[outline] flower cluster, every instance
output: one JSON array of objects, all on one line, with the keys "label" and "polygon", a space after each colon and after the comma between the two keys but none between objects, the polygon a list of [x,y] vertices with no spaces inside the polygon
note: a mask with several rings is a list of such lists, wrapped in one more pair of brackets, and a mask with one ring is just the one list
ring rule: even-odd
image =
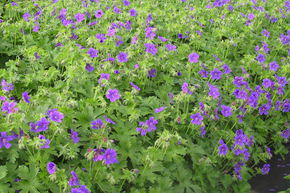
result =
[{"label": "flower cluster", "polygon": [[148,133],[156,130],[156,126],[158,123],[158,119],[157,121],[154,117],[150,117],[149,119],[144,122],[139,122],[139,126],[141,127],[136,128],[136,131],[140,133],[143,137],[144,136]]},{"label": "flower cluster", "polygon": [[234,150],[234,154],[237,155],[238,155],[242,154],[245,161],[248,161],[250,154],[248,150],[245,146],[247,146],[249,147],[253,145],[253,136],[250,137],[250,138],[245,135],[243,131],[243,130],[240,129],[236,131],[236,134],[234,140],[234,144],[232,148]]},{"label": "flower cluster", "polygon": [[116,163],[118,163],[117,156],[117,154],[115,150],[113,149],[105,149],[107,150],[100,148],[102,149],[94,149],[93,152],[94,150],[94,154],[93,161],[95,162],[99,161],[103,161],[104,164],[109,165]]}]

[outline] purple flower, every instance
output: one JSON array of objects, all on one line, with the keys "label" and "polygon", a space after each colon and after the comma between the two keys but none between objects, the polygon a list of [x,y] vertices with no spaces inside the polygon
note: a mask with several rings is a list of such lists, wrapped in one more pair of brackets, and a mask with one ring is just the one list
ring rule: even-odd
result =
[{"label": "purple flower", "polygon": [[247,92],[243,89],[236,89],[233,93],[237,99],[240,99],[245,100],[249,97],[248,96]]},{"label": "purple flower", "polygon": [[228,117],[232,115],[232,108],[228,106],[224,105],[221,105],[222,110],[221,111],[221,112],[224,117]]},{"label": "purple flower", "polygon": [[280,77],[277,75],[275,75],[275,77],[277,80],[279,85],[284,86],[289,83],[288,82],[288,80],[287,82],[286,77]]},{"label": "purple flower", "polygon": [[285,1],[284,6],[287,10],[289,13],[290,9],[290,1]]},{"label": "purple flower", "polygon": [[12,101],[13,102],[5,101],[2,105],[2,112],[9,114],[16,113],[18,110],[19,109],[14,107],[18,104],[17,103]]},{"label": "purple flower", "polygon": [[137,14],[137,13],[136,9],[133,8],[129,10],[130,16],[136,16]]},{"label": "purple flower", "polygon": [[155,46],[154,44],[150,43],[146,43],[144,45],[146,48],[145,52],[146,51],[148,53],[152,53],[150,54],[155,55],[158,51],[158,50]]},{"label": "purple flower", "polygon": [[280,34],[280,37],[279,35],[281,43],[285,45],[288,45],[290,42],[289,34],[288,36],[283,34]]},{"label": "purple flower", "polygon": [[244,77],[235,77],[234,81],[233,82],[237,87],[241,87],[247,83],[244,81]]},{"label": "purple flower", "polygon": [[52,162],[49,162],[47,165],[47,170],[49,174],[54,174],[55,173],[57,168],[56,169],[56,164]]},{"label": "purple flower", "polygon": [[188,61],[191,63],[197,63],[199,59],[199,55],[196,53],[194,52],[188,55]]},{"label": "purple flower", "polygon": [[218,142],[220,143],[219,150],[219,155],[221,156],[225,156],[226,155],[228,151],[228,147],[227,146],[222,139]]},{"label": "purple flower", "polygon": [[78,13],[74,16],[75,18],[77,23],[82,22],[84,19],[85,21],[85,15],[80,13]]},{"label": "purple flower", "polygon": [[93,48],[89,48],[89,51],[88,49],[87,54],[89,54],[91,58],[99,57],[98,56],[98,50],[97,50]]},{"label": "purple flower", "polygon": [[90,193],[90,192],[86,187],[85,185],[82,185],[78,188],[73,188],[72,187],[71,192],[68,193]]},{"label": "purple flower", "polygon": [[174,96],[173,93],[169,92],[168,95],[170,99],[170,104],[173,104],[173,100]]},{"label": "purple flower", "polygon": [[150,117],[149,119],[145,121],[145,125],[146,124],[148,128],[147,127],[147,132],[150,132],[156,130],[156,125],[158,124],[158,120],[155,120],[154,117]]},{"label": "purple flower", "polygon": [[228,65],[226,64],[224,64],[222,68],[223,68],[224,72],[224,74],[230,74],[232,71]]},{"label": "purple flower", "polygon": [[80,186],[80,184],[77,174],[73,171],[71,171],[71,173],[72,177],[70,178],[68,183],[70,187],[71,186]]},{"label": "purple flower", "polygon": [[163,42],[167,42],[165,41],[169,40],[161,36],[158,36],[158,38]]},{"label": "purple flower", "polygon": [[0,134],[0,149],[4,147],[7,149],[9,149],[12,145],[8,142],[11,141],[13,140],[13,137],[12,136],[8,136],[7,133],[8,132],[0,132],[1,136]]},{"label": "purple flower", "polygon": [[209,73],[205,70],[203,69],[199,71],[199,74],[202,76],[200,77],[207,78]]},{"label": "purple flower", "polygon": [[45,136],[44,135],[40,135],[38,136],[41,141],[42,141],[42,146],[41,144],[40,149],[46,149],[50,147],[49,144],[50,144],[50,140],[45,138]]},{"label": "purple flower", "polygon": [[[147,130],[143,128],[136,128],[136,131],[140,133],[142,135],[140,136],[145,136],[147,132]],[[140,124],[140,123],[139,122],[139,124]]]},{"label": "purple flower", "polygon": [[156,113],[158,113],[163,111],[168,107],[158,107],[160,108],[157,108],[153,111]]},{"label": "purple flower", "polygon": [[265,62],[265,56],[263,54],[259,54],[256,59],[258,60],[256,61],[259,61],[261,63]]},{"label": "purple flower", "polygon": [[48,129],[50,122],[44,117],[42,118],[38,121],[37,120],[36,124],[34,123],[30,123],[29,125],[31,129],[30,130],[30,131],[35,132],[39,132],[46,131]]},{"label": "purple flower", "polygon": [[228,8],[229,11],[233,11],[234,9],[235,8],[231,5],[229,5]]},{"label": "purple flower", "polygon": [[201,135],[202,139],[205,135],[206,133],[205,127],[204,126],[200,128]]},{"label": "purple flower", "polygon": [[252,136],[251,135],[249,139],[247,136],[245,141],[247,142],[245,142],[247,146],[252,146],[253,144],[254,137]]},{"label": "purple flower", "polygon": [[264,164],[262,169],[261,170],[262,174],[265,175],[269,173],[270,169],[270,164]]},{"label": "purple flower", "polygon": [[151,41],[156,35],[155,31],[154,33],[155,28],[149,27],[148,26],[145,30],[145,37],[150,39]]},{"label": "purple flower", "polygon": [[275,71],[276,72],[279,68],[279,66],[276,61],[272,61],[274,62],[269,63],[269,68],[271,71]]},{"label": "purple flower", "polygon": [[236,131],[235,140],[234,146],[239,146],[243,147],[246,142],[247,139],[245,134],[244,133],[242,129],[240,129]]},{"label": "purple flower", "polygon": [[94,22],[91,22],[87,25],[92,26],[93,26],[97,24],[97,21],[92,21]]},{"label": "purple flower", "polygon": [[138,39],[138,36],[137,35],[133,37],[131,41],[131,44],[136,44]]},{"label": "purple flower", "polygon": [[277,89],[277,94],[280,95],[284,95],[284,87],[278,86]]},{"label": "purple flower", "polygon": [[242,152],[243,156],[245,161],[249,161],[248,160],[250,156],[250,155],[249,151],[245,148]]},{"label": "purple flower", "polygon": [[[219,120],[218,112],[219,110],[219,104],[218,107],[214,109],[214,120]],[[220,100],[220,99],[219,98],[219,100]]]},{"label": "purple flower", "polygon": [[130,1],[128,0],[124,0],[123,2],[124,6],[129,6],[130,5]]},{"label": "purple flower", "polygon": [[117,156],[117,154],[115,150],[113,149],[106,149],[106,150],[103,156],[104,162],[106,165],[115,164],[113,163],[118,163]]},{"label": "purple flower", "polygon": [[58,43],[54,46],[57,47],[63,47],[63,44],[62,43]]},{"label": "purple flower", "polygon": [[22,97],[23,99],[26,103],[30,103],[30,99],[29,101],[30,97],[27,91],[26,91],[22,93]]},{"label": "purple flower", "polygon": [[262,30],[262,35],[266,37],[270,37],[270,32],[265,29]]},{"label": "purple flower", "polygon": [[248,18],[249,20],[253,20],[255,17],[256,16],[252,13],[250,13],[249,15],[248,13]]},{"label": "purple flower", "polygon": [[177,37],[180,39],[183,39],[184,37],[184,35],[180,33],[179,33]]},{"label": "purple flower", "polygon": [[58,111],[57,110],[59,109],[49,109],[47,113],[49,117],[52,121],[61,123],[63,118],[64,118],[64,115]]},{"label": "purple flower", "polygon": [[5,101],[6,99],[6,97],[4,96],[0,96],[0,101]]},{"label": "purple flower", "polygon": [[94,67],[92,65],[87,63],[85,68],[88,72],[92,72],[94,69]]},{"label": "purple flower", "polygon": [[271,109],[271,105],[267,104],[263,104],[259,109],[259,110],[260,115],[268,115],[268,111]]},{"label": "purple flower", "polygon": [[[281,136],[286,139],[288,139],[290,135],[290,129],[285,129],[287,130],[283,130],[281,133]],[[1,147],[1,143],[0,145]]]},{"label": "purple flower", "polygon": [[[140,133],[142,135],[140,136],[145,136],[147,132],[152,132],[151,131],[153,130],[151,129],[150,131],[148,130],[148,126],[143,122],[139,122],[139,126],[141,127],[137,128],[136,127],[136,131]],[[153,129],[155,127],[156,130],[156,126],[155,126],[158,122],[158,121],[154,123],[153,122]],[[149,125],[152,125],[152,124],[149,123]],[[154,117],[153,118],[154,120]]]},{"label": "purple flower", "polygon": [[248,96],[247,102],[251,107],[256,108],[258,104],[258,100],[260,95],[259,92],[252,92],[250,96],[249,98]]},{"label": "purple flower", "polygon": [[150,69],[148,72],[148,77],[151,78],[156,77],[156,74],[157,70],[155,69]]},{"label": "purple flower", "polygon": [[13,84],[11,83],[6,82],[6,80],[2,79],[1,83],[2,89],[3,91],[8,92],[12,91],[14,88]]},{"label": "purple flower", "polygon": [[272,88],[274,85],[275,84],[272,80],[268,79],[263,79],[263,81],[262,85],[266,88]]},{"label": "purple flower", "polygon": [[99,129],[103,127],[104,125],[102,120],[101,119],[97,119],[97,120],[91,122],[92,128],[95,129]]},{"label": "purple flower", "polygon": [[150,22],[150,21],[154,20],[152,18],[152,14],[150,14],[152,13],[148,14],[146,21],[147,26]]},{"label": "purple flower", "polygon": [[77,132],[72,129],[70,130],[71,132],[71,136],[70,136],[73,142],[73,143],[77,143],[81,140],[80,139],[78,136],[78,132]]},{"label": "purple flower", "polygon": [[33,28],[33,32],[38,32],[40,29],[40,27],[38,23],[35,23],[34,27]]},{"label": "purple flower", "polygon": [[276,111],[279,111],[281,107],[282,106],[281,101],[276,101],[275,107]]},{"label": "purple flower", "polygon": [[119,40],[116,41],[116,46],[118,47],[124,43],[123,41]]},{"label": "purple flower", "polygon": [[102,84],[103,80],[109,80],[110,76],[110,74],[106,73],[101,73],[100,77],[98,81],[99,84],[101,84],[101,86],[105,86],[106,85]]},{"label": "purple flower", "polygon": [[16,2],[12,1],[11,4],[11,6],[18,6],[18,4]]},{"label": "purple flower", "polygon": [[118,90],[116,89],[110,89],[107,91],[106,98],[108,99],[112,102],[114,102],[119,99],[120,99],[121,96],[120,95]]},{"label": "purple flower", "polygon": [[266,42],[262,42],[263,46],[264,52],[267,54],[270,50],[267,43]]},{"label": "purple flower", "polygon": [[166,47],[168,51],[176,51],[176,46],[172,44],[167,44]]},{"label": "purple flower", "polygon": [[98,39],[99,39],[100,44],[101,43],[105,42],[106,39],[105,34],[99,34],[99,33],[94,36]]},{"label": "purple flower", "polygon": [[239,161],[238,163],[234,165],[234,171],[237,176],[238,179],[241,180],[242,180],[242,176],[240,175],[240,171],[242,168],[241,167],[245,164],[243,162]]},{"label": "purple flower", "polygon": [[29,18],[32,16],[28,13],[24,13],[22,17],[23,17],[23,19],[27,22],[29,22]]},{"label": "purple flower", "polygon": [[103,155],[105,152],[105,150],[101,148],[102,149],[94,149],[94,154],[93,161],[95,162],[104,160],[103,159]]},{"label": "purple flower", "polygon": [[214,70],[210,72],[211,76],[211,77],[213,80],[217,80],[221,79],[221,75],[223,74],[221,71],[216,68]]},{"label": "purple flower", "polygon": [[191,122],[193,124],[201,125],[203,118],[200,114],[201,113],[195,113],[197,114],[193,114],[189,117],[192,119]]},{"label": "purple flower", "polygon": [[113,11],[117,14],[118,14],[122,13],[121,9],[117,7],[114,7]]},{"label": "purple flower", "polygon": [[187,82],[184,82],[182,86],[182,92],[188,94],[192,95],[191,94],[193,93],[189,90],[188,86],[189,88],[189,86]]},{"label": "purple flower", "polygon": [[103,118],[104,117],[107,123],[116,124],[115,122],[106,116],[104,114]]},{"label": "purple flower", "polygon": [[36,52],[35,51],[34,55],[37,60],[41,58],[40,57],[38,53]]},{"label": "purple flower", "polygon": [[124,52],[120,52],[118,56],[119,57],[117,57],[119,62],[123,63],[128,61],[128,57],[127,59],[128,55]]},{"label": "purple flower", "polygon": [[289,112],[290,110],[290,102],[289,104],[288,99],[286,99],[283,105],[282,113],[283,112]]},{"label": "purple flower", "polygon": [[95,17],[97,18],[101,18],[103,15],[104,14],[102,10],[97,10],[95,13]]},{"label": "purple flower", "polygon": [[142,90],[136,85],[132,82],[130,82],[130,85],[135,89],[138,91]]},{"label": "purple flower", "polygon": [[212,98],[216,99],[220,96],[219,89],[215,86],[208,83],[209,88],[209,92],[208,95],[214,97]]}]

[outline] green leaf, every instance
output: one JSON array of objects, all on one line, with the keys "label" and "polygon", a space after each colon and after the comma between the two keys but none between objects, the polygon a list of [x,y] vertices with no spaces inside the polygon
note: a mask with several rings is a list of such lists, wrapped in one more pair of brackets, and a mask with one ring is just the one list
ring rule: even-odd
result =
[{"label": "green leaf", "polygon": [[286,176],[284,176],[284,179],[290,180],[290,174]]},{"label": "green leaf", "polygon": [[7,169],[5,165],[4,166],[0,166],[0,179],[4,178],[7,174]]}]

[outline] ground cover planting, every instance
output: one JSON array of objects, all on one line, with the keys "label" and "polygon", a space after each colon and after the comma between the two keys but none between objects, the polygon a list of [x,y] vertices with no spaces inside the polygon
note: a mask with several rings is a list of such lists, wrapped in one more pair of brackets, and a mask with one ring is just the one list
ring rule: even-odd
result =
[{"label": "ground cover planting", "polygon": [[91,0],[1,0],[0,5],[0,76],[1,82],[0,99],[1,107],[0,130],[0,193],[52,193],[116,193],[120,192],[145,193],[251,193],[249,179],[258,174],[267,175],[271,170],[270,158],[274,155],[284,156],[289,152],[285,144],[289,142],[290,128],[289,118],[290,104],[289,80],[290,76],[290,36],[289,23],[290,1],[279,0]]}]

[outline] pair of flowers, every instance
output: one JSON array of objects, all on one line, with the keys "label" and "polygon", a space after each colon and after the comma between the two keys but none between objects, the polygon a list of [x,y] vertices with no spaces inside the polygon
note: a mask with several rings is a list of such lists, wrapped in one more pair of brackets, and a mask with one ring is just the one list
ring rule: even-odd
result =
[{"label": "pair of flowers", "polygon": [[[31,128],[31,131],[36,132],[46,131],[47,130],[50,123],[47,119],[47,118],[44,117],[35,123],[33,123],[33,122],[29,124]],[[59,109],[49,109],[47,113],[48,116],[52,121],[60,123],[64,117],[64,115],[57,110]]]},{"label": "pair of flowers", "polygon": [[[101,148],[99,149],[94,149],[94,154],[93,161],[95,162],[100,161],[104,161],[104,164],[108,165],[116,163],[118,163],[117,156],[117,152],[113,149],[105,149]],[[57,167],[55,163],[54,162],[50,162],[48,163],[47,164],[47,170],[50,175],[55,173],[57,169]],[[69,181],[69,185],[72,186],[76,186],[81,184],[78,183],[78,179],[76,174],[73,170],[71,173],[72,174],[72,178]]]},{"label": "pair of flowers", "polygon": [[[195,113],[197,114],[192,114],[190,118],[192,119],[191,122],[192,124],[201,125],[201,124],[203,120],[203,116],[199,113]],[[228,117],[232,115],[232,108],[228,106],[224,105],[221,105],[222,111],[221,109],[221,113],[224,117]]]}]

